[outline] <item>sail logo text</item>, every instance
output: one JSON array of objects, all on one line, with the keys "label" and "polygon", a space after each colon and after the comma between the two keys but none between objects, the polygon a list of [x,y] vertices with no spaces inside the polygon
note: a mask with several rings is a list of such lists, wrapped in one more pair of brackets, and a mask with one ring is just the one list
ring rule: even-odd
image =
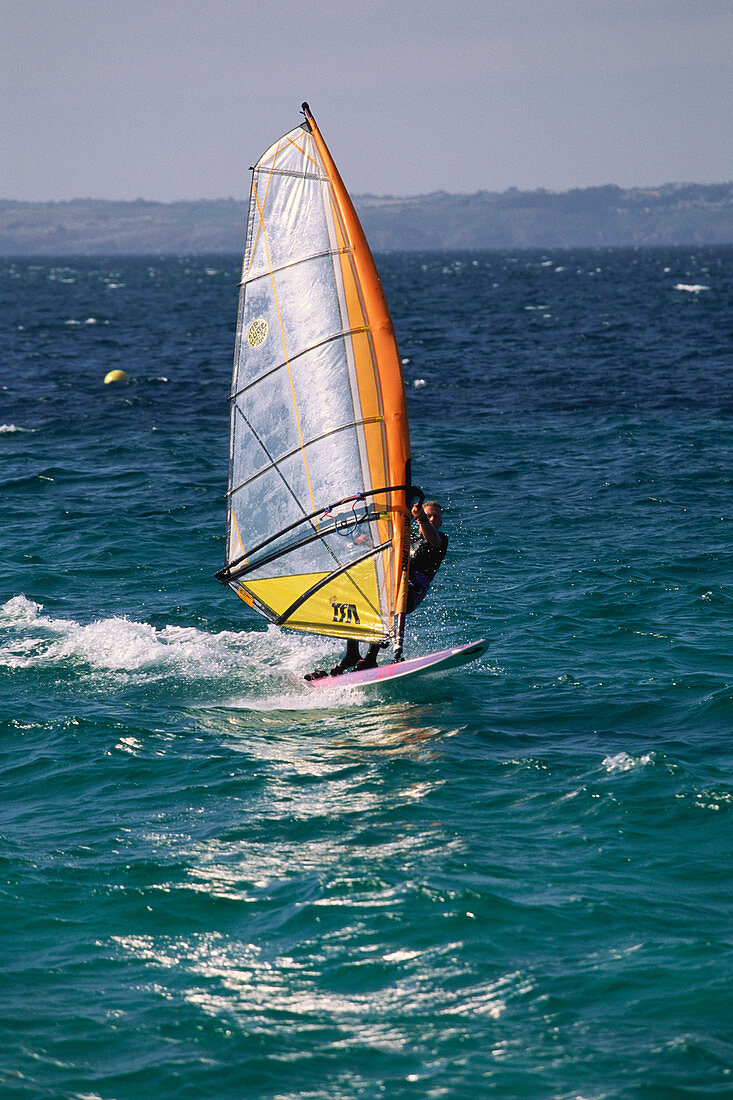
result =
[{"label": "sail logo text", "polygon": [[247,332],[247,341],[250,348],[254,350],[262,346],[266,341],[269,329],[267,321],[263,318],[257,318],[250,323]]},{"label": "sail logo text", "polygon": [[333,622],[338,623],[351,623],[360,624],[360,620],[355,605],[351,604],[338,603],[334,602],[332,605],[333,609]]}]

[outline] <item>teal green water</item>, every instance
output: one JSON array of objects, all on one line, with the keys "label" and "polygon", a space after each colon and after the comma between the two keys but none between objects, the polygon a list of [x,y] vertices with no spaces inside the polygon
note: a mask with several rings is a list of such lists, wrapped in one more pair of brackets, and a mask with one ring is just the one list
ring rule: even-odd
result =
[{"label": "teal green water", "polygon": [[[330,642],[268,628],[212,579],[223,562],[228,390],[236,309],[237,258],[79,260],[7,263],[0,276],[4,352],[0,372],[0,483],[4,551],[0,565],[0,844],[3,914],[0,974],[0,1093],[3,1097],[391,1097],[666,1098],[733,1095],[731,880],[730,840],[733,692],[731,554],[733,249],[385,256],[379,262],[405,362],[416,483],[444,502],[451,550],[426,602],[408,621],[407,652],[415,654],[487,635],[489,655],[452,676],[375,693],[311,694],[299,676],[337,650]],[[128,385],[102,385],[112,368],[128,371]]]}]

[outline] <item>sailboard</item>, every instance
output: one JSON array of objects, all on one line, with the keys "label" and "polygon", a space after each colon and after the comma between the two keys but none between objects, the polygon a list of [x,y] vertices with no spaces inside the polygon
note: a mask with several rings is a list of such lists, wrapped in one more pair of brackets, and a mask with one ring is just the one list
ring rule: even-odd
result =
[{"label": "sailboard", "polygon": [[240,292],[231,402],[226,563],[216,576],[247,605],[273,624],[319,635],[390,644],[399,658],[403,642],[410,546],[410,442],[404,382],[392,320],[370,249],[353,205],[308,105],[303,103],[304,121],[273,144],[253,167]]},{"label": "sailboard", "polygon": [[349,672],[334,676],[327,675],[306,681],[309,687],[321,690],[330,690],[356,687],[365,688],[375,685],[399,684],[408,678],[423,677],[434,674],[444,673],[477,659],[487,651],[489,644],[487,640],[481,639],[468,644],[390,664],[377,666],[369,669]]}]

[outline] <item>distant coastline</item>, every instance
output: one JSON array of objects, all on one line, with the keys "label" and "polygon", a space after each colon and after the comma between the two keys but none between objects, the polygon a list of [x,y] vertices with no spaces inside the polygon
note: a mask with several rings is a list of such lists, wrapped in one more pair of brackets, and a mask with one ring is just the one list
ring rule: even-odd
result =
[{"label": "distant coastline", "polygon": [[[733,184],[666,184],[659,187],[626,189],[611,185],[562,192],[509,190],[499,193],[452,194],[441,192],[408,198],[357,196],[355,204],[373,249],[378,252],[593,247],[626,247],[733,243]],[[33,203],[0,199],[0,255],[5,257],[152,254],[242,253],[247,203],[231,200],[161,203],[142,200],[127,202],[80,199],[67,202]]]}]

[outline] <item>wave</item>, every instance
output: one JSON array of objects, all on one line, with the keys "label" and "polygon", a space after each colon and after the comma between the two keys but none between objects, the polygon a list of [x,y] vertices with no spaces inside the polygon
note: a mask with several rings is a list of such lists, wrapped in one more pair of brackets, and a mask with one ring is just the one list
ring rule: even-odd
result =
[{"label": "wave", "polygon": [[636,757],[632,756],[624,751],[613,755],[608,755],[603,759],[602,764],[608,774],[631,771],[645,766],[654,763],[655,758],[653,753],[648,752]]},{"label": "wave", "polygon": [[[84,693],[90,698],[120,690],[144,691],[146,704],[175,699],[177,708],[196,707],[199,721],[216,728],[248,726],[253,714],[277,722],[277,713],[287,713],[289,725],[294,712],[360,710],[377,702],[380,718],[377,730],[362,726],[367,744],[374,736],[379,743],[431,740],[437,730],[406,722],[404,711],[398,705],[394,730],[388,717],[389,707],[384,691],[376,695],[336,684],[331,692],[313,692],[303,680],[304,672],[316,667],[330,667],[342,647],[338,640],[290,633],[270,624],[262,630],[242,623],[242,629],[211,632],[193,626],[165,625],[160,627],[124,616],[110,616],[86,622],[44,614],[43,605],[21,594],[0,605],[0,672],[23,673],[39,681],[35,689],[42,694],[52,681],[54,692]],[[412,697],[408,707],[419,703]]]},{"label": "wave", "polygon": [[85,622],[43,614],[43,605],[21,594],[0,605],[0,669],[52,672],[55,678],[64,672],[99,687],[163,684],[167,689],[179,686],[195,697],[199,689],[217,683],[215,705],[247,710],[318,709],[334,703],[308,690],[302,680],[303,671],[329,660],[334,644],[325,639],[293,636],[272,625],[264,629],[224,630],[212,633],[192,626],[165,625],[160,627],[124,616],[113,616]]},{"label": "wave", "polygon": [[279,639],[284,638],[276,628],[251,633],[227,631],[211,634],[196,628],[168,625],[161,628],[123,616],[114,616],[84,623],[71,619],[55,618],[42,614],[44,606],[23,595],[17,595],[0,607],[0,628],[15,636],[0,649],[0,664],[9,667],[29,667],[40,664],[81,663],[92,669],[128,671],[144,670],[166,674],[172,670],[210,676],[224,676],[240,666],[244,657],[266,661],[275,658]]}]

